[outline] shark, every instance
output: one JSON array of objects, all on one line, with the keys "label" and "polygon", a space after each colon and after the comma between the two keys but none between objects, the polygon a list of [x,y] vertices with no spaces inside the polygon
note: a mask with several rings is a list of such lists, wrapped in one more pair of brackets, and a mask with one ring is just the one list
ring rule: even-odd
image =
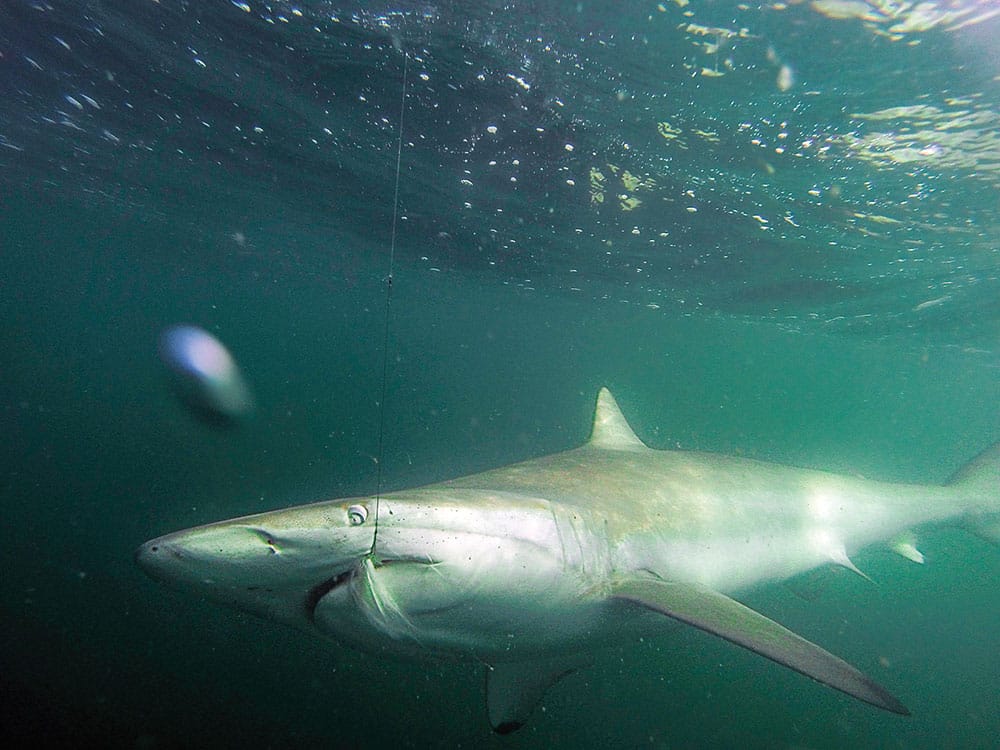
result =
[{"label": "shark", "polygon": [[740,646],[878,709],[901,715],[910,713],[897,697],[859,669],[738,600],[741,593],[831,564],[862,574],[848,554],[880,543],[912,562],[923,563],[915,535],[927,525],[958,521],[990,541],[1000,542],[1000,443],[983,452],[942,485],[892,483],[705,452],[651,449],[634,433],[608,388],[599,391],[590,439],[577,448],[422,487],[290,507],[181,530],[148,541],[135,552],[138,565],[155,580],[349,646],[389,657],[466,659],[485,665],[487,714],[494,730],[504,735],[522,727],[546,690],[561,677],[585,665],[596,648],[669,631],[679,622]]}]

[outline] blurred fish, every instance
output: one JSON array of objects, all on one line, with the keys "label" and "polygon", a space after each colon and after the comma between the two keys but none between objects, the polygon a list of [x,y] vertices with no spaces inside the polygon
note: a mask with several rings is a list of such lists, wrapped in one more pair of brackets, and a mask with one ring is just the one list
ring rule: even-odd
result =
[{"label": "blurred fish", "polygon": [[173,383],[182,401],[200,418],[212,424],[229,424],[252,411],[254,404],[253,396],[240,370],[231,354],[219,340],[199,327],[183,325],[168,328],[161,335],[159,345],[160,358],[170,371]]}]

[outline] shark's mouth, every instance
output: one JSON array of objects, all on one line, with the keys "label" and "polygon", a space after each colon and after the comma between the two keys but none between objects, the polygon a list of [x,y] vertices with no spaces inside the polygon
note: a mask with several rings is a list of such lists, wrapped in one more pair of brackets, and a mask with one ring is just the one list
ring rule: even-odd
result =
[{"label": "shark's mouth", "polygon": [[[348,569],[334,575],[309,589],[305,599],[305,608],[307,617],[315,623],[315,611],[320,601],[326,596],[332,592],[351,583],[357,575],[361,574],[364,560]],[[372,564],[377,569],[397,564],[411,564],[434,565],[435,561],[420,557],[409,558],[401,557],[399,558],[383,558]]]},{"label": "shark's mouth", "polygon": [[306,614],[311,621],[315,621],[315,610],[320,600],[330,592],[350,582],[357,570],[356,566],[337,574],[329,578],[313,587],[308,591],[305,602]]}]

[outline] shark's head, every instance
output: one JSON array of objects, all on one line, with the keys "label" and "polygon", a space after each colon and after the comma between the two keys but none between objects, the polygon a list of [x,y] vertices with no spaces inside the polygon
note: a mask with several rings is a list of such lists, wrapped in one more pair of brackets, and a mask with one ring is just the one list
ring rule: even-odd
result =
[{"label": "shark's head", "polygon": [[303,627],[309,627],[314,602],[339,576],[353,569],[372,550],[375,528],[374,500],[370,498],[353,498],[313,504],[237,518],[175,532],[146,542],[136,550],[136,562],[151,577],[177,588],[186,589],[256,615]]}]

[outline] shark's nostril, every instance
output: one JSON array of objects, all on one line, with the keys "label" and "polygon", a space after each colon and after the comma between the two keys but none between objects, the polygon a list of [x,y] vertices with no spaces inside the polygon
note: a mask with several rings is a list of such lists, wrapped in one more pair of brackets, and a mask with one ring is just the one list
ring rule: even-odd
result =
[{"label": "shark's nostril", "polygon": [[135,562],[144,570],[152,576],[154,570],[159,567],[163,559],[163,551],[160,544],[153,544],[147,543],[139,547],[135,550],[134,557]]}]

